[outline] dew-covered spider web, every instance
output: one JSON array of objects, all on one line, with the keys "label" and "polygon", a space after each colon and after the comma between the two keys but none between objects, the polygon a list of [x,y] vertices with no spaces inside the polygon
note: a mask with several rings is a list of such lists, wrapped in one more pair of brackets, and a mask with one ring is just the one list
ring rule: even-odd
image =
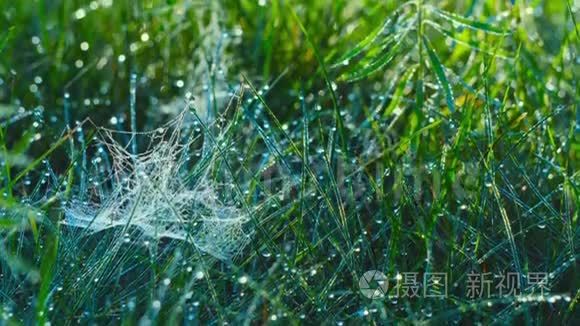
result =
[{"label": "dew-covered spider web", "polygon": [[[83,229],[90,234],[102,232],[113,228],[122,230],[137,229],[146,237],[157,239],[167,238],[190,242],[201,251],[223,260],[232,259],[249,241],[251,233],[248,229],[249,215],[237,206],[235,200],[225,200],[218,193],[218,182],[210,178],[209,169],[216,158],[201,158],[200,162],[205,161],[202,167],[191,167],[189,151],[191,146],[199,137],[189,134],[183,126],[186,115],[191,113],[185,110],[166,125],[151,132],[129,133],[99,128],[98,144],[104,150],[112,162],[107,178],[95,178],[84,194],[74,199],[66,206],[64,224]],[[124,145],[116,139],[121,136],[136,137],[146,149],[137,154],[131,153],[130,145]]]}]

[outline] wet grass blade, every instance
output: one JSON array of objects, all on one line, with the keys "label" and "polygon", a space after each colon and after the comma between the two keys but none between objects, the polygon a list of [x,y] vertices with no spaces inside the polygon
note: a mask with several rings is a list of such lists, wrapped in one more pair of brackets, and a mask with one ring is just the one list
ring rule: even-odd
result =
[{"label": "wet grass blade", "polygon": [[500,58],[508,60],[514,60],[514,57],[510,56],[510,55],[499,50],[496,50],[496,52],[491,52],[488,50],[484,49],[484,47],[491,47],[487,44],[479,40],[475,41],[470,41],[462,40],[451,31],[448,30],[436,23],[431,21],[426,21],[426,24],[431,26],[437,31],[449,39],[457,43],[476,51],[490,55]]},{"label": "wet grass blade", "polygon": [[2,53],[8,42],[13,36],[14,35],[15,27],[13,26],[9,28],[8,29],[0,38],[0,53]]},{"label": "wet grass blade", "polygon": [[295,21],[296,21],[305,37],[308,44],[309,44],[313,51],[317,61],[319,64],[327,87],[331,96],[332,101],[334,110],[337,128],[337,131],[339,135],[342,152],[347,153],[346,136],[345,132],[343,119],[341,115],[339,110],[337,97],[329,77],[327,71],[325,64],[317,48],[312,41],[305,27],[297,15],[293,8],[289,6],[290,11]]},{"label": "wet grass blade", "polygon": [[411,80],[417,69],[418,65],[414,65],[409,68],[404,74],[401,78],[392,97],[388,107],[386,109],[383,114],[383,116],[387,116],[392,114],[403,98],[403,93],[409,80]]},{"label": "wet grass blade", "polygon": [[509,31],[503,29],[486,23],[477,21],[449,12],[439,9],[433,7],[433,12],[437,13],[441,17],[456,24],[467,27],[472,29],[479,30],[489,33],[501,35],[509,34]]},{"label": "wet grass blade", "polygon": [[337,68],[337,67],[345,64],[345,62],[348,63],[352,59],[357,56],[372,44],[385,29],[389,23],[387,22],[372,32],[352,49],[348,52],[335,61],[338,61],[330,66],[332,68]]},{"label": "wet grass blade", "polygon": [[399,54],[399,50],[408,33],[409,29],[401,35],[393,46],[383,54],[368,63],[363,64],[363,67],[356,71],[347,75],[341,79],[349,82],[353,82],[367,77],[377,72],[382,69],[393,60],[396,55]]},{"label": "wet grass blade", "polygon": [[54,269],[57,258],[59,242],[59,237],[56,235],[49,238],[47,242],[46,248],[44,251],[41,263],[40,270],[41,283],[37,301],[36,312],[37,324],[43,325],[47,315],[45,310],[49,295],[51,286],[53,279]]},{"label": "wet grass blade", "polygon": [[445,74],[444,69],[437,55],[430,45],[428,40],[423,36],[423,42],[427,51],[432,68],[443,91],[445,95],[447,105],[452,112],[455,112],[454,96],[450,85]]}]

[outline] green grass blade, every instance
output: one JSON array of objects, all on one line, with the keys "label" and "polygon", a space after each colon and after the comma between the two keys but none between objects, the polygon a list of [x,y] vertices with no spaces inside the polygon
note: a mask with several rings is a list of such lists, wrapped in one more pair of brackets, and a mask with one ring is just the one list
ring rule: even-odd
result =
[{"label": "green grass blade", "polygon": [[449,108],[452,112],[455,112],[454,96],[450,85],[445,74],[444,69],[437,55],[430,45],[428,40],[423,36],[423,42],[427,51],[431,64],[433,70],[437,77],[439,84],[443,91],[445,95],[446,101]]},{"label": "green grass blade", "polygon": [[449,12],[439,9],[433,7],[433,12],[437,13],[441,17],[453,23],[473,29],[480,30],[485,32],[494,34],[503,35],[509,34],[509,31],[503,29],[486,23],[477,21]]},{"label": "green grass blade", "polygon": [[320,66],[327,87],[331,95],[335,116],[337,128],[337,131],[339,135],[342,152],[347,153],[346,136],[344,126],[344,122],[339,110],[337,97],[327,72],[325,64],[317,48],[311,39],[305,27],[302,23],[298,16],[293,8],[289,6],[290,11],[294,19],[299,26],[305,37],[307,42],[313,50],[316,59]]},{"label": "green grass blade", "polygon": [[409,81],[415,73],[417,69],[418,65],[414,65],[408,69],[401,78],[392,97],[388,107],[386,109],[383,114],[383,116],[387,116],[392,114],[403,98],[403,93],[406,86]]},{"label": "green grass blade", "polygon": [[44,325],[44,321],[46,320],[47,314],[45,310],[49,295],[50,289],[53,279],[54,269],[57,259],[59,239],[57,235],[49,238],[41,261],[40,272],[41,282],[36,305],[36,316],[37,324]]},{"label": "green grass blade", "polygon": [[329,66],[332,68],[336,68],[347,63],[352,59],[358,55],[367,48],[370,44],[374,43],[380,34],[384,31],[388,24],[387,22],[372,32],[360,42],[352,49],[348,52],[335,61],[337,62]]},{"label": "green grass blade", "polygon": [[2,53],[8,42],[13,36],[14,35],[15,27],[13,26],[9,28],[8,29],[0,39],[0,53]]},{"label": "green grass blade", "polygon": [[382,69],[393,60],[393,59],[399,52],[400,47],[407,35],[409,30],[407,30],[399,37],[397,41],[388,51],[381,55],[377,58],[374,58],[371,62],[362,64],[365,65],[360,69],[348,74],[341,79],[348,82],[352,82],[360,80],[369,76],[377,72]]}]

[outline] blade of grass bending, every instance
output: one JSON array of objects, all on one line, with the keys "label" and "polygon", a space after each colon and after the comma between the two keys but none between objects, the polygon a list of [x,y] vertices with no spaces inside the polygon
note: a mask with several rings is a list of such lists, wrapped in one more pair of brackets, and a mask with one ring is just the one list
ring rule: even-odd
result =
[{"label": "blade of grass bending", "polygon": [[377,39],[379,35],[383,32],[390,22],[388,21],[376,29],[372,32],[360,42],[352,49],[348,52],[339,58],[336,63],[332,64],[329,68],[335,68],[343,65],[358,55]]},{"label": "blade of grass bending", "polygon": [[[377,28],[374,30],[361,41],[352,49],[338,59],[329,67],[333,69],[339,66],[347,64],[351,59],[355,57],[368,48],[368,46],[375,42],[381,33],[384,32],[387,27],[393,23],[393,21],[398,19],[400,17],[397,17],[403,9],[409,5],[415,4],[411,1],[403,4],[392,13],[390,18]],[[403,17],[408,17],[408,15],[403,14]]]},{"label": "blade of grass bending", "polygon": [[457,43],[464,46],[476,51],[496,57],[503,59],[510,60],[516,59],[503,52],[495,53],[500,51],[496,49],[493,53],[483,48],[486,46],[488,47],[492,47],[484,42],[477,43],[476,41],[466,41],[459,38],[452,32],[435,22],[431,21],[425,21],[426,24],[432,26],[433,28],[444,36]]},{"label": "blade of grass bending", "polygon": [[454,23],[476,30],[480,30],[489,33],[501,35],[505,35],[511,33],[508,31],[494,26],[486,23],[473,20],[456,14],[433,7],[430,8],[441,17],[446,19]]},{"label": "blade of grass bending", "polygon": [[338,107],[338,103],[336,93],[335,93],[330,80],[324,63],[317,48],[312,41],[305,27],[300,20],[293,8],[289,5],[289,10],[299,26],[305,37],[307,42],[313,50],[315,57],[319,64],[327,87],[330,92],[336,119],[337,131],[340,137],[340,142],[343,153],[347,153],[346,142],[346,137],[344,127],[344,123]]},{"label": "blade of grass bending", "polygon": [[452,112],[455,112],[454,96],[450,85],[445,74],[444,69],[437,55],[432,48],[427,39],[423,36],[423,42],[427,51],[433,70],[437,77],[439,84],[443,90],[445,94],[446,101],[449,108]]},{"label": "blade of grass bending", "polygon": [[348,75],[348,76],[342,79],[351,82],[356,81],[364,78],[376,72],[384,67],[391,62],[392,59],[396,56],[401,45],[405,39],[410,29],[407,29],[399,38],[389,51],[383,55],[367,64],[366,64],[364,68]]}]

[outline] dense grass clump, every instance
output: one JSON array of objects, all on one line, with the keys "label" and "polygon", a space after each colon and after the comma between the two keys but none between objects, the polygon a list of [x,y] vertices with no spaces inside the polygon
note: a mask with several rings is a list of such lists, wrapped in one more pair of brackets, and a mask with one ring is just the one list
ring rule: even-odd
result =
[{"label": "dense grass clump", "polygon": [[578,324],[579,253],[580,158],[579,7],[574,1],[299,1],[58,1],[0,1],[0,119],[0,324],[125,324],[382,323],[475,323]]}]

